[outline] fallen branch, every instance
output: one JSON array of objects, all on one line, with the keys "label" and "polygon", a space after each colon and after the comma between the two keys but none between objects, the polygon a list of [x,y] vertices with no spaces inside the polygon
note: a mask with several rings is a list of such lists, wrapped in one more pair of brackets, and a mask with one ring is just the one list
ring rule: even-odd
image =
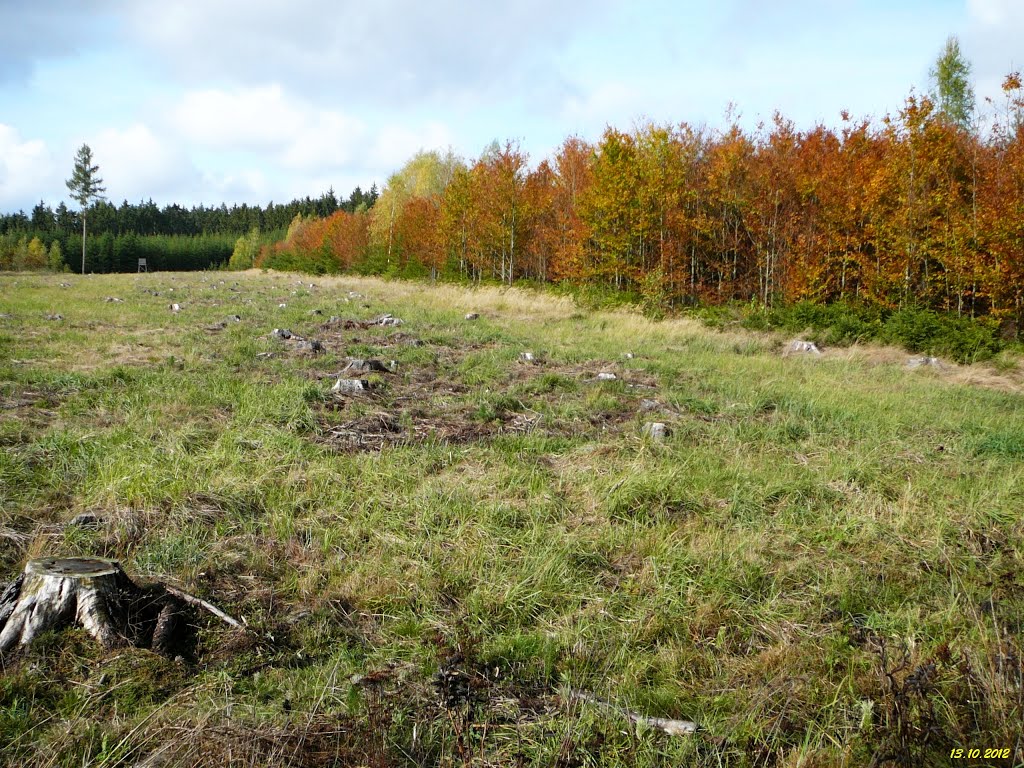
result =
[{"label": "fallen branch", "polygon": [[164,585],[165,589],[171,594],[188,603],[203,608],[216,616],[226,623],[233,627],[244,630],[246,629],[243,624],[212,604],[202,599],[174,587],[168,585]]},{"label": "fallen branch", "polygon": [[674,736],[684,736],[693,734],[699,729],[695,722],[687,720],[678,720],[646,716],[598,698],[584,691],[570,689],[569,698],[586,702],[621,715],[633,722],[657,729]]}]

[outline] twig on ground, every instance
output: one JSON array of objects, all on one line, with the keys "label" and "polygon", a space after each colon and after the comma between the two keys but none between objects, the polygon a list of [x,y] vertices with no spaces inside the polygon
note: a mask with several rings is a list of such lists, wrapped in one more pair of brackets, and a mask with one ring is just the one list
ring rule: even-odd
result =
[{"label": "twig on ground", "polygon": [[646,716],[604,700],[598,698],[584,691],[570,689],[569,698],[586,702],[597,706],[603,709],[617,713],[635,723],[639,723],[662,731],[670,735],[679,736],[692,735],[698,730],[698,726],[695,722],[687,720],[678,720]]},{"label": "twig on ground", "polygon": [[203,608],[210,612],[231,626],[244,631],[246,628],[243,624],[212,604],[200,598],[176,588],[165,584],[166,590],[171,594],[186,602]]}]

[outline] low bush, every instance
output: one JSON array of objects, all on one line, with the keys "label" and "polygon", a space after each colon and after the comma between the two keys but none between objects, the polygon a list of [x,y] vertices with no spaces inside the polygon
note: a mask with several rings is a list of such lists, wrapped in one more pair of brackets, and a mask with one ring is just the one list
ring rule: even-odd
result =
[{"label": "low bush", "polygon": [[799,302],[791,305],[765,308],[759,305],[737,303],[700,309],[695,312],[702,320],[713,327],[722,328],[737,325],[749,330],[762,331],[777,330],[806,335],[813,341],[828,345],[841,346],[875,340],[884,343],[901,346],[911,352],[940,356],[966,364],[992,359],[1009,343],[1000,336],[998,324],[993,318],[974,318],[943,314],[929,309],[909,308],[893,311],[875,306],[843,302],[823,305],[806,302]]}]

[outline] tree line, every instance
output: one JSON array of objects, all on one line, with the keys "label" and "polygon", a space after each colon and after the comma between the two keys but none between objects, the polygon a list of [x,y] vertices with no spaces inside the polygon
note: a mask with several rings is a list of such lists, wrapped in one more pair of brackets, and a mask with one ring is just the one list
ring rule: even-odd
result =
[{"label": "tree line", "polygon": [[[327,217],[338,211],[353,212],[370,208],[379,196],[375,184],[367,193],[357,186],[347,199],[338,197],[332,188],[317,198],[306,197],[282,204],[199,206],[189,208],[176,204],[159,206],[151,200],[134,204],[125,201],[118,205],[99,199],[85,209],[90,233],[86,243],[86,270],[94,272],[136,271],[138,258],[147,258],[149,268],[171,270],[205,269],[227,263],[240,235],[259,232],[261,241],[280,239],[295,215]],[[82,249],[82,215],[62,202],[54,209],[40,201],[28,215],[23,211],[0,215],[0,270],[77,268],[76,256]]]},{"label": "tree line", "polygon": [[595,144],[572,136],[548,159],[533,167],[517,143],[493,144],[471,163],[449,153],[421,152],[389,179],[374,208],[363,212],[338,211],[327,217],[296,215],[283,239],[256,252],[255,265],[308,269],[316,272],[348,270],[469,280],[557,282],[627,291],[663,308],[741,300],[769,307],[804,301],[819,303],[846,301],[884,308],[921,307],[975,317],[988,316],[1024,322],[1024,101],[1019,73],[1003,82],[1004,102],[992,105],[986,130],[965,102],[965,87],[908,97],[899,113],[875,122],[843,115],[841,127],[799,130],[781,115],[749,132],[735,121],[720,131],[687,125],[641,125],[627,132],[610,126]]}]

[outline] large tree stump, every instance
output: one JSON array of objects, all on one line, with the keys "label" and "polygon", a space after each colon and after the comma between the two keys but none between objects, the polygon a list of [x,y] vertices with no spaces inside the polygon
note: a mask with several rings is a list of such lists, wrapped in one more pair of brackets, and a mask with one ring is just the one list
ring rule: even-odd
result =
[{"label": "large tree stump", "polygon": [[150,648],[166,655],[172,655],[182,643],[187,627],[182,615],[185,603],[161,586],[138,586],[127,576],[117,561],[103,558],[42,558],[29,561],[21,575],[0,594],[0,654],[6,654],[20,646],[29,645],[42,631],[59,629],[71,625],[80,626],[107,648],[128,644]]}]

